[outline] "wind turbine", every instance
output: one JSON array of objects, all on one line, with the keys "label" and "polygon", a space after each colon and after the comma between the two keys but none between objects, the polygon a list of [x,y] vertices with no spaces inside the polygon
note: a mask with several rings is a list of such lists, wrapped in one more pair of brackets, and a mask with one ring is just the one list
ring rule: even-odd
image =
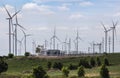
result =
[{"label": "wind turbine", "polygon": [[53,39],[53,47],[54,51],[56,49],[55,45],[56,47],[56,39],[61,42],[60,40],[56,35],[56,28],[54,28],[54,33],[52,37],[51,38],[51,42]]},{"label": "wind turbine", "polygon": [[102,25],[104,29],[105,35],[105,52],[107,52],[107,44],[108,32],[112,29],[107,29],[103,23],[101,22]]},{"label": "wind turbine", "polygon": [[113,27],[111,27],[112,31],[113,38],[112,41],[113,42],[112,45],[112,51],[114,54],[114,46],[115,48],[114,42],[115,40],[114,39],[116,32],[116,27],[118,23],[118,20],[115,24],[112,20]]},{"label": "wind turbine", "polygon": [[17,40],[19,43],[19,48],[20,46],[19,51],[20,56],[21,54],[22,44],[23,38],[21,40]]},{"label": "wind turbine", "polygon": [[[18,13],[20,12],[18,11],[16,12],[12,15],[10,15],[10,14],[6,7],[4,6],[5,9],[9,17],[9,18],[6,19],[9,20],[9,53],[11,53],[11,25],[13,27],[13,21],[12,20],[14,16]],[[12,29],[13,29],[14,28],[12,28]],[[13,37],[14,37],[14,36],[13,35]],[[14,42],[14,41],[13,40],[13,42]]]},{"label": "wind turbine", "polygon": [[17,28],[20,27],[20,28],[25,30],[25,28],[18,23],[18,19],[16,14],[16,24],[14,24],[15,26],[15,55],[17,55]]},{"label": "wind turbine", "polygon": [[79,50],[79,40],[83,40],[79,37],[79,33],[77,29],[77,35],[75,39],[76,43],[76,52],[77,50],[76,54],[78,54]]},{"label": "wind turbine", "polygon": [[26,38],[29,36],[31,36],[31,34],[27,34],[22,30],[24,35],[23,39],[24,37],[24,39],[25,51],[26,53],[26,41],[27,43]]}]

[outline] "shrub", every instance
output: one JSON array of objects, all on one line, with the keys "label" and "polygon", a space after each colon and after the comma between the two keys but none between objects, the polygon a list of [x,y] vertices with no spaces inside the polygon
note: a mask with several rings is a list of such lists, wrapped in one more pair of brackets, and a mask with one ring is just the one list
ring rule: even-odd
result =
[{"label": "shrub", "polygon": [[63,67],[62,70],[63,74],[67,77],[68,77],[69,71],[67,67]]},{"label": "shrub", "polygon": [[101,66],[101,62],[99,57],[97,57],[97,66]]},{"label": "shrub", "polygon": [[109,72],[105,65],[102,65],[100,72],[100,74],[101,78],[111,78],[109,76]]},{"label": "shrub", "polygon": [[86,68],[91,68],[91,66],[90,66],[88,61],[85,59],[80,59],[79,64],[78,66],[82,66],[81,65],[85,67]]},{"label": "shrub", "polygon": [[50,78],[49,75],[46,74],[43,78]]},{"label": "shrub", "polygon": [[9,53],[8,56],[9,58],[13,58],[15,56],[13,54]]},{"label": "shrub", "polygon": [[52,65],[51,61],[50,63],[49,61],[47,64],[48,69],[50,69]]},{"label": "shrub", "polygon": [[39,66],[33,69],[33,77],[36,78],[44,78],[46,74],[46,71],[40,66]]},{"label": "shrub", "polygon": [[77,65],[69,64],[68,68],[71,70],[73,70],[77,69],[78,66]]},{"label": "shrub", "polygon": [[93,57],[91,57],[90,61],[90,65],[93,67],[95,67],[95,61]]},{"label": "shrub", "polygon": [[8,68],[8,64],[6,62],[5,63],[1,57],[0,60],[0,75],[2,72],[6,72]]},{"label": "shrub", "polygon": [[25,56],[27,57],[31,55],[30,54],[29,52],[25,52]]},{"label": "shrub", "polygon": [[54,69],[58,69],[61,70],[63,66],[64,65],[60,62],[54,62],[53,67]]},{"label": "shrub", "polygon": [[81,67],[78,67],[78,72],[77,70],[78,77],[84,77],[85,75],[84,67],[83,66],[79,66]]},{"label": "shrub", "polygon": [[109,62],[107,58],[104,58],[104,64],[107,66],[109,66]]}]

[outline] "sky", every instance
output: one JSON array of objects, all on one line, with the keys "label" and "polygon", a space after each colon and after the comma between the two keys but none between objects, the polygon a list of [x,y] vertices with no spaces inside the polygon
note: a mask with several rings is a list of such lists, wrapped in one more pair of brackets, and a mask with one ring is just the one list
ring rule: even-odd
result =
[{"label": "sky", "polygon": [[[57,37],[62,41],[60,43],[58,40],[57,42],[59,45],[60,47],[63,41],[64,42],[66,37],[67,39],[71,38],[72,42],[72,48],[70,49],[74,50],[75,49],[73,41],[75,40],[77,30],[79,31],[79,35],[82,40],[79,40],[79,50],[82,51],[87,51],[87,49],[90,45],[89,43],[93,42],[94,41],[96,43],[100,43],[102,40],[104,36],[104,29],[101,24],[102,21],[108,30],[111,26],[112,28],[112,21],[116,22],[116,21],[120,21],[120,0],[0,0],[0,47],[0,55],[7,55],[8,53],[8,20],[5,19],[9,17],[8,16],[3,6],[4,4],[11,14],[14,14],[15,10],[15,8],[18,10],[20,10],[20,12],[18,15],[17,13],[19,24],[26,28],[25,32],[28,34],[31,34],[32,36],[27,37],[27,51],[33,53],[33,41],[35,41],[36,45],[43,45],[45,40],[49,41],[48,42],[48,46],[47,47],[49,48],[50,39],[53,35],[54,28],[56,27],[56,33]],[[116,28],[117,34],[117,36],[115,40],[115,50],[116,52],[120,52],[120,30],[119,32],[120,27],[120,23],[118,22],[118,24]],[[21,40],[23,36],[23,34],[20,28],[18,28],[18,40]],[[109,35],[112,39],[112,32],[111,30],[108,34],[108,37]],[[24,52],[24,45],[22,45],[22,55]],[[19,50],[19,42],[18,44],[18,52]],[[14,23],[14,18],[13,21]]]}]

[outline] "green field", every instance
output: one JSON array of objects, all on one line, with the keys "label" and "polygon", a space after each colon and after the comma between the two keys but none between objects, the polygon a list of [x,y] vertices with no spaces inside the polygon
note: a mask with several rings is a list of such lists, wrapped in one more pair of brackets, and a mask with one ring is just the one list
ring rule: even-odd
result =
[{"label": "green field", "polygon": [[[48,71],[47,68],[47,62],[50,61],[53,63],[57,61],[58,62],[62,62],[64,66],[68,66],[71,63],[77,65],[78,65],[79,59],[84,57],[75,57],[63,58],[39,58],[23,57],[15,57],[11,59],[8,59],[4,60],[8,63],[9,67],[8,66],[8,71],[1,74],[0,78],[23,78],[28,75],[32,73],[33,66],[34,67],[40,65],[44,67],[44,68],[47,72],[50,77],[53,78],[64,78],[61,71],[59,70],[54,70],[52,69]],[[117,53],[113,54],[108,54],[106,57],[108,58],[111,65],[109,66],[108,67],[110,73],[110,77],[113,78],[120,78],[120,53]],[[91,69],[85,69],[86,75],[85,74],[86,78],[99,78],[99,75],[100,67],[95,67]],[[69,77],[73,76],[77,76],[77,70],[71,70],[69,76]],[[101,60],[104,60],[102,59],[106,56],[99,56]],[[85,57],[88,61],[90,57],[90,56],[87,56]],[[96,58],[96,56],[93,57]]]}]

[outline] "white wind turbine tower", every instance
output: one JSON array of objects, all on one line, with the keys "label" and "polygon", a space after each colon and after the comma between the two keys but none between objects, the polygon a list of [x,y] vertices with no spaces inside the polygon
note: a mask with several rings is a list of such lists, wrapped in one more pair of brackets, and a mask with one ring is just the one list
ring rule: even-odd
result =
[{"label": "white wind turbine tower", "polygon": [[76,54],[80,53],[79,52],[79,40],[83,40],[79,37],[79,33],[77,28],[77,35],[75,39],[76,43]]},{"label": "white wind turbine tower", "polygon": [[[54,33],[50,40],[51,40],[51,45],[53,43],[53,48],[55,51],[56,47],[56,39],[61,42],[60,40],[56,35],[56,28],[54,28]],[[52,41],[53,41],[54,42],[52,42]]]},{"label": "white wind turbine tower", "polygon": [[102,25],[104,29],[105,35],[105,52],[107,52],[107,44],[108,32],[112,29],[107,29],[103,23],[101,22]]},{"label": "white wind turbine tower", "polygon": [[24,39],[25,51],[26,53],[26,47],[27,37],[30,36],[31,36],[31,34],[27,34],[22,30],[24,35],[23,39],[24,37]]},{"label": "white wind turbine tower", "polygon": [[67,52],[67,43],[68,45],[67,40],[67,35],[64,42],[63,41],[64,46],[64,50],[66,54]]},{"label": "white wind turbine tower", "polygon": [[15,55],[17,55],[17,33],[18,35],[17,31],[18,27],[19,27],[24,30],[26,29],[18,23],[18,19],[16,14],[16,21],[15,19],[16,23],[15,25],[14,23],[15,27]]},{"label": "white wind turbine tower", "polygon": [[[6,7],[4,6],[5,9],[9,17],[9,18],[6,19],[9,20],[9,53],[11,53],[11,27],[13,30],[12,26],[13,28],[13,21],[12,20],[14,16],[18,13],[19,13],[19,11],[14,13],[15,14],[11,15],[10,14]],[[14,37],[14,36],[13,35],[13,37]],[[13,42],[14,42],[14,41],[13,40]],[[13,44],[14,46],[14,43]],[[13,48],[14,50],[14,47]]]},{"label": "white wind turbine tower", "polygon": [[115,40],[114,39],[116,32],[116,27],[118,23],[118,20],[115,24],[112,20],[113,27],[111,27],[112,31],[113,38],[112,41],[112,51],[114,54],[114,49],[115,45],[114,44]]}]

